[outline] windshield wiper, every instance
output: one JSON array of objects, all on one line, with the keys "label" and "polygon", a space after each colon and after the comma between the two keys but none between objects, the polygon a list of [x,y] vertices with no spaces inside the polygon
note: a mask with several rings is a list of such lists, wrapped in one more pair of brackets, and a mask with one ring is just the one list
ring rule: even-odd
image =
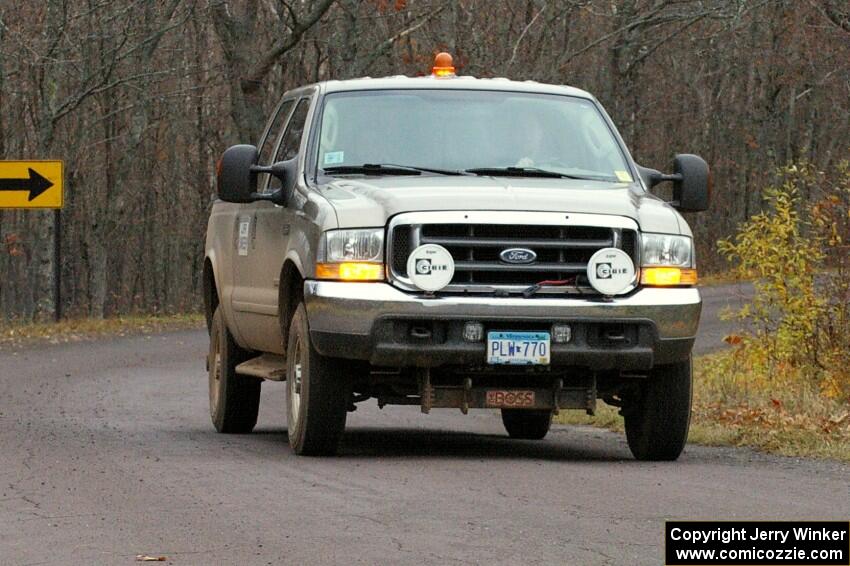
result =
[{"label": "windshield wiper", "polygon": [[532,167],[495,167],[491,168],[474,168],[464,170],[468,173],[484,176],[534,177],[549,178],[565,178],[583,180],[600,180],[589,177],[576,176],[558,172]]},{"label": "windshield wiper", "polygon": [[387,164],[383,164],[384,167],[395,167],[430,173],[453,176],[461,176],[469,174],[461,170],[427,167],[413,166],[407,165]]},{"label": "windshield wiper", "polygon": [[322,170],[327,174],[331,175],[338,174],[355,174],[378,175],[420,175],[422,171],[404,167],[391,167],[378,164],[365,164],[361,165],[347,165],[326,167]]},{"label": "windshield wiper", "polygon": [[369,164],[359,165],[347,165],[327,167],[323,169],[326,174],[355,174],[378,175],[419,175],[423,173],[434,173],[444,175],[464,175],[464,172],[456,170],[432,168],[404,165],[390,164]]}]

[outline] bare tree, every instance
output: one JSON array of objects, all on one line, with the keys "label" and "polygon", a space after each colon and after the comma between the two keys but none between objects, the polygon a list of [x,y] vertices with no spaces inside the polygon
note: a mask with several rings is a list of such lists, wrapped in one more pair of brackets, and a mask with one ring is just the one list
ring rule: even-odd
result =
[{"label": "bare tree", "polygon": [[[312,3],[297,2],[282,2],[282,10],[264,10],[259,0],[249,0],[237,3],[224,0],[213,1],[210,7],[215,30],[220,42],[225,61],[224,70],[230,90],[231,115],[241,139],[248,140],[258,136],[265,120],[264,103],[267,97],[263,88],[266,78],[275,65],[282,64],[284,56],[298,45],[305,33],[319,22],[336,0],[318,0]],[[257,45],[258,27],[278,29],[281,33],[275,34],[270,46]],[[307,14],[299,14],[295,6],[305,4],[309,6]]]},{"label": "bare tree", "polygon": [[[759,190],[776,167],[790,160],[806,160],[823,169],[850,157],[850,50],[847,3],[842,0],[364,0],[168,0],[159,3],[129,0],[49,0],[0,3],[0,158],[62,158],[66,165],[66,207],[63,211],[63,294],[72,315],[103,316],[129,311],[165,312],[197,309],[204,229],[213,187],[213,163],[229,143],[255,141],[268,112],[286,89],[313,81],[394,74],[426,74],[438,49],[452,50],[459,73],[568,84],[591,91],[605,104],[640,163],[666,170],[675,151],[704,154],[715,172],[715,203],[711,211],[692,220],[702,267],[722,266],[713,243],[762,206]],[[0,211],[0,317],[28,319],[52,313],[52,216],[34,211]]]}]

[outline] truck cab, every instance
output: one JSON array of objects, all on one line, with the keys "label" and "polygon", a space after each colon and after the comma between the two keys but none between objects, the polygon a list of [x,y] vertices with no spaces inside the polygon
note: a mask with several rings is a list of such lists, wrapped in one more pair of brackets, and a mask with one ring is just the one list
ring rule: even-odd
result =
[{"label": "truck cab", "polygon": [[[257,145],[229,147],[217,166],[218,200],[213,204],[207,232],[203,298],[210,332],[209,386],[212,421],[219,432],[249,433],[256,424],[262,381],[286,382],[289,442],[297,454],[333,454],[343,436],[347,413],[363,402],[419,406],[421,411],[499,409],[507,434],[516,439],[543,439],[559,411],[576,409],[594,413],[598,399],[622,409],[629,446],[637,459],[672,460],[680,455],[687,437],[691,406],[691,353],[701,313],[692,231],[679,212],[705,210],[709,202],[710,176],[707,164],[696,155],[676,154],[670,174],[636,165],[609,116],[592,94],[567,86],[456,76],[447,55],[441,53],[430,76],[328,81],[285,92]],[[667,202],[649,192],[658,183],[673,183],[673,199]]]}]

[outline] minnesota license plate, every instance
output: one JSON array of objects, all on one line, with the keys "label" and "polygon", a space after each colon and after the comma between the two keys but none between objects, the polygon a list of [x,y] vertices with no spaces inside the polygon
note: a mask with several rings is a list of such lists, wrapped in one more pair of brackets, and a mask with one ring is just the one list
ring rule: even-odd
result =
[{"label": "minnesota license plate", "polygon": [[494,365],[548,365],[550,361],[550,334],[546,332],[489,332],[487,340],[487,363]]}]

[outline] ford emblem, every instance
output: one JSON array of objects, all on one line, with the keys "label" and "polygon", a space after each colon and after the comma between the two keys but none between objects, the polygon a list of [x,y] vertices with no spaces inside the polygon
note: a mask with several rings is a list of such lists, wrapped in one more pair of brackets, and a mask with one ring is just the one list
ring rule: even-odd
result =
[{"label": "ford emblem", "polygon": [[502,251],[499,256],[503,262],[513,264],[527,264],[532,263],[537,259],[537,254],[532,250],[524,248],[510,248]]}]

